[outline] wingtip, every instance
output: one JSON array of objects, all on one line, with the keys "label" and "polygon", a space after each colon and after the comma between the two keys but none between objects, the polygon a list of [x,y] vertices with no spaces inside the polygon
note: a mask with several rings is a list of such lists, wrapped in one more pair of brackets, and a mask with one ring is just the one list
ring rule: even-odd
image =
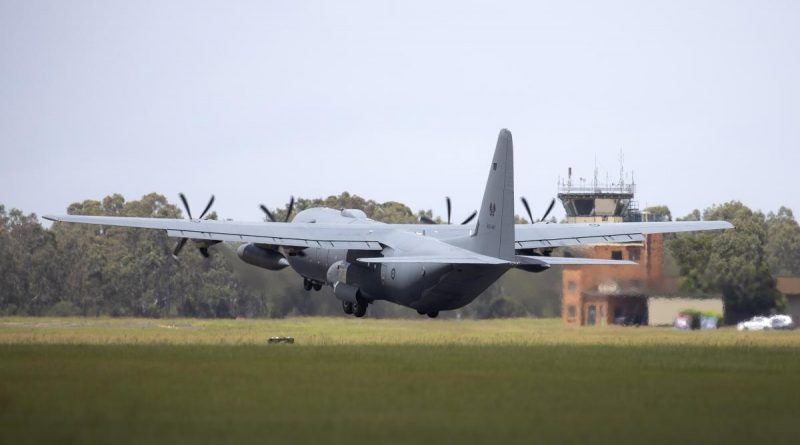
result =
[{"label": "wingtip", "polygon": [[59,217],[52,215],[43,215],[42,218],[46,220],[53,221],[59,221]]},{"label": "wingtip", "polygon": [[710,223],[714,223],[717,229],[726,230],[735,228],[735,226],[731,223],[727,221],[722,220],[720,221],[713,221]]}]

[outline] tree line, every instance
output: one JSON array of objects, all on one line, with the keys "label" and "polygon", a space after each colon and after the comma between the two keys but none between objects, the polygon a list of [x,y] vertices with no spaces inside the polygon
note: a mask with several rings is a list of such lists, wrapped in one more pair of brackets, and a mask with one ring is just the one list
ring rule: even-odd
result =
[{"label": "tree line", "polygon": [[[62,223],[44,227],[36,215],[0,206],[0,315],[58,315],[164,317],[284,317],[290,315],[341,315],[341,307],[328,288],[320,292],[305,292],[300,277],[288,269],[279,272],[267,271],[243,263],[236,257],[235,245],[221,243],[211,248],[211,257],[205,260],[189,242],[177,262],[171,255],[175,243],[164,231]],[[765,215],[734,201],[690,214],[683,219],[725,219],[737,226],[732,231],[671,236],[666,243],[679,268],[684,289],[723,294],[727,306],[737,317],[779,309],[784,301],[775,288],[774,274],[800,274],[800,228],[789,208]],[[482,318],[514,316],[560,316],[561,275],[555,270],[539,274],[511,271],[466,308],[443,315]],[[182,210],[161,195],[153,193],[131,202],[117,194],[70,204],[68,214],[166,218],[182,218]],[[400,202],[380,203],[346,193],[318,199],[298,199],[294,205],[297,212],[310,207],[361,208],[370,218],[387,223],[416,223],[421,215],[434,217],[430,209],[416,212]],[[417,317],[415,311],[379,301],[370,308],[371,317]],[[272,210],[277,221],[285,217],[286,208]],[[658,211],[670,212],[665,206]]]},{"label": "tree line", "polygon": [[695,210],[685,217],[677,219],[686,221],[709,220],[724,220],[732,223],[736,228],[726,231],[676,235],[670,236],[666,246],[679,265],[681,288],[688,290],[720,294],[724,302],[726,321],[730,323],[744,319],[756,314],[766,314],[785,309],[785,298],[776,287],[776,276],[800,276],[800,228],[791,210],[782,206],[777,213],[754,211],[738,201],[733,201],[708,208],[702,212]]},{"label": "tree line", "polygon": [[[302,279],[289,269],[277,272],[260,269],[241,262],[235,254],[236,245],[221,243],[210,248],[210,258],[204,259],[189,242],[177,261],[171,256],[175,243],[164,231],[55,222],[46,229],[35,215],[0,206],[0,315],[179,317],[284,317],[290,315],[341,315],[341,307],[329,288],[310,293],[302,289]],[[482,299],[457,315],[481,318],[524,315],[553,316],[558,314],[558,278],[539,279],[537,287],[548,295],[544,300],[530,297],[510,298],[507,289],[524,288],[520,276],[491,287]],[[134,201],[127,201],[118,193],[99,200],[87,200],[68,205],[67,214],[83,215],[167,218],[183,218],[183,211],[162,195],[153,193]],[[421,215],[432,217],[432,210],[413,212],[408,206],[397,202],[380,203],[346,193],[321,199],[298,199],[294,207],[297,212],[310,207],[361,208],[370,218],[387,223],[416,223]],[[378,302],[369,309],[371,316],[383,317],[418,316],[415,311],[387,303]],[[275,220],[284,220],[286,207],[272,210]],[[213,211],[208,218],[217,219]]]}]

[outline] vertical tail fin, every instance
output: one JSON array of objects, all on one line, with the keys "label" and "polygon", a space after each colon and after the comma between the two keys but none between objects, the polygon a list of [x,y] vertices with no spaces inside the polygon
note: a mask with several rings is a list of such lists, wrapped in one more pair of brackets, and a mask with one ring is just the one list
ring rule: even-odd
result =
[{"label": "vertical tail fin", "polygon": [[513,260],[515,236],[514,225],[514,186],[513,147],[512,134],[506,129],[501,129],[490,168],[486,186],[479,214],[475,233],[471,239],[468,248],[478,253],[507,260]]}]

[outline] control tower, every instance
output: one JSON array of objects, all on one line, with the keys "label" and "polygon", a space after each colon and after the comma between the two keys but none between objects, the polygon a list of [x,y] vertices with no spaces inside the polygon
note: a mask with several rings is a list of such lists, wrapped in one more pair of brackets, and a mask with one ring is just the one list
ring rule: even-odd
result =
[{"label": "control tower", "polygon": [[621,168],[619,181],[615,183],[606,180],[605,184],[598,180],[597,168],[592,182],[587,182],[585,178],[580,178],[576,183],[572,176],[572,168],[569,167],[567,179],[559,179],[558,188],[558,197],[565,208],[567,223],[622,222],[636,222],[642,220],[642,215],[638,208],[638,203],[633,200],[635,191],[635,184],[632,178],[629,182],[625,181],[623,170]]},{"label": "control tower", "polygon": [[[663,288],[663,237],[657,233],[638,240],[624,243],[612,242],[582,246],[581,257],[632,261],[638,264],[624,267],[610,266],[563,266],[562,271],[562,318],[565,324],[585,326],[622,325],[639,325],[648,323],[648,298],[652,292],[660,293]],[[618,181],[599,181],[596,167],[593,180],[589,181],[583,178],[574,179],[570,167],[566,179],[559,179],[557,195],[566,210],[568,223],[636,222],[654,216],[647,212],[640,212],[634,197],[636,189],[632,174],[627,181],[621,164]]]}]

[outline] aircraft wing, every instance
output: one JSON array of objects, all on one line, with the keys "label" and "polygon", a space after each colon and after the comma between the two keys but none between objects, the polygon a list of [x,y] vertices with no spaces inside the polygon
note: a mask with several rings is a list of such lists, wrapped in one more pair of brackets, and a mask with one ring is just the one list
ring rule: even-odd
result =
[{"label": "aircraft wing", "polygon": [[509,262],[501,259],[477,254],[472,255],[459,256],[437,255],[407,256],[381,257],[374,257],[358,258],[357,261],[365,263],[418,263],[441,264],[489,264],[493,265],[504,264],[509,264]]},{"label": "aircraft wing", "polygon": [[523,249],[557,247],[589,244],[643,241],[646,234],[686,232],[729,229],[734,227],[730,223],[723,221],[687,221],[685,222],[655,222],[633,223],[586,223],[564,224],[528,224],[515,226],[515,249]]},{"label": "aircraft wing", "polygon": [[[248,242],[271,245],[294,247],[313,247],[378,251],[393,244],[391,232],[401,228],[402,231],[430,235],[422,239],[459,236],[467,236],[474,228],[470,226],[448,225],[427,226],[413,225],[373,224],[282,223],[266,222],[236,222],[226,221],[69,215],[60,216],[45,215],[44,218],[52,221],[166,230],[169,237],[216,241]],[[729,223],[722,221],[703,221],[695,222],[605,223],[593,224],[519,224],[515,226],[515,249],[543,248],[600,243],[642,241],[645,234],[727,229],[734,227]],[[438,262],[459,262],[469,261],[464,255],[458,255],[446,261],[441,257]],[[475,263],[485,262],[486,258],[482,258]]]},{"label": "aircraft wing", "polygon": [[[458,256],[440,256],[436,255],[381,257],[373,257],[359,258],[358,261],[365,263],[424,263],[447,264],[487,264],[496,265],[513,263],[501,259],[477,254],[472,255]],[[593,258],[557,257],[535,256],[524,256],[516,255],[514,264],[523,265],[539,265],[548,267],[554,265],[636,265],[636,262],[625,260],[597,259]]]},{"label": "aircraft wing", "polygon": [[536,256],[527,256],[515,255],[515,261],[520,265],[539,265],[543,266],[562,265],[636,265],[636,262],[625,260],[619,260],[588,258],[560,257]]},{"label": "aircraft wing", "polygon": [[120,217],[67,215],[63,216],[45,215],[44,218],[52,221],[166,230],[170,237],[220,241],[244,242],[293,247],[315,247],[360,250],[383,250],[381,243],[387,240],[387,230],[381,226],[374,225],[299,223],[289,223],[259,222],[255,223],[205,220]]}]

